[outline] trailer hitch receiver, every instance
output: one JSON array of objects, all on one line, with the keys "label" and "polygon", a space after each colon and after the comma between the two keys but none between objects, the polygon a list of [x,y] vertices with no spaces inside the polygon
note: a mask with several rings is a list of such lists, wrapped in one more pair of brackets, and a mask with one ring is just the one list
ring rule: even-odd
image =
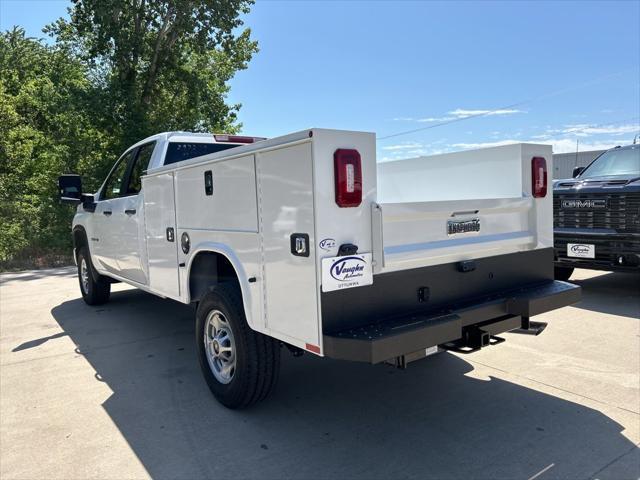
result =
[{"label": "trailer hitch receiver", "polygon": [[440,346],[447,350],[459,353],[471,353],[479,350],[484,347],[501,343],[505,341],[504,338],[497,336],[498,333],[507,332],[522,326],[522,320],[520,316],[512,315],[508,315],[494,320],[466,326],[462,330],[462,337],[452,342],[446,343]]},{"label": "trailer hitch receiver", "polygon": [[441,345],[442,348],[453,352],[466,354],[475,352],[486,346],[499,344],[505,341],[504,338],[496,336],[476,325],[473,325],[468,327],[463,328],[462,337],[458,340]]}]

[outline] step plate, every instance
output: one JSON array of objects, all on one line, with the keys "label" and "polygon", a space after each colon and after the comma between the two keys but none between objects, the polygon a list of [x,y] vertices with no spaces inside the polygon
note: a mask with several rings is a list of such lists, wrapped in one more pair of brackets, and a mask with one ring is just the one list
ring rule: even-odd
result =
[{"label": "step plate", "polygon": [[389,319],[382,319],[368,325],[343,330],[323,336],[325,355],[332,358],[377,363],[399,356],[433,346],[455,341],[461,338],[463,328],[475,325],[494,335],[517,328],[521,317],[528,317],[573,304],[580,300],[581,288],[570,283],[557,281],[549,281],[545,283],[508,291],[466,303],[460,302],[455,310],[437,314],[417,314]]},{"label": "step plate", "polygon": [[403,353],[416,351],[427,346],[433,346],[460,337],[462,329],[462,322],[460,316],[452,314],[436,316],[415,315],[392,320],[382,323],[369,325],[339,332],[330,336],[324,335],[324,351],[326,356],[348,360],[378,363]]},{"label": "step plate", "polygon": [[558,281],[553,281],[542,285],[531,288],[524,288],[519,292],[512,292],[511,297],[507,302],[507,313],[515,315],[520,315],[524,317],[530,317],[572,304],[577,303],[581,297],[581,287],[568,282]]}]

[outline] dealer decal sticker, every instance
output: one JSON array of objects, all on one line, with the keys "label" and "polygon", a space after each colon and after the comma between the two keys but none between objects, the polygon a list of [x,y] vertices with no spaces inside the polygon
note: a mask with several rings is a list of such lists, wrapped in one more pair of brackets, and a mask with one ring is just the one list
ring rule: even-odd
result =
[{"label": "dealer decal sticker", "polygon": [[319,248],[326,251],[330,251],[334,249],[336,246],[336,240],[332,238],[325,238],[319,242]]},{"label": "dealer decal sticker", "polygon": [[353,255],[338,257],[326,258],[322,259],[322,291],[325,292],[373,284],[372,257],[370,253],[364,254]]}]

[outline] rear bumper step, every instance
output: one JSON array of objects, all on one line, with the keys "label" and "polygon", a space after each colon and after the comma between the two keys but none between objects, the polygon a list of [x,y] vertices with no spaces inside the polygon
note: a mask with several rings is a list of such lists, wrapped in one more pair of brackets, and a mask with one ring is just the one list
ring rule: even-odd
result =
[{"label": "rear bumper step", "polygon": [[544,283],[502,293],[454,310],[435,314],[417,314],[375,322],[365,326],[323,335],[324,354],[332,358],[366,362],[374,364],[438,345],[446,349],[469,353],[490,344],[500,343],[504,340],[495,336],[500,333],[517,329],[522,332],[532,330],[539,333],[545,328],[534,322],[530,322],[529,317],[572,304],[580,300],[581,290],[579,286],[559,281],[549,281]]}]

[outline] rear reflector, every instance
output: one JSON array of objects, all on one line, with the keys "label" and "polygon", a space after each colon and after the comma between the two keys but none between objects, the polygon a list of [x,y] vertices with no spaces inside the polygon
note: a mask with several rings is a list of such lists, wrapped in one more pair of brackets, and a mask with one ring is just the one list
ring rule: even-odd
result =
[{"label": "rear reflector", "polygon": [[306,343],[305,348],[309,351],[318,354],[320,354],[320,347],[312,344]]},{"label": "rear reflector", "polygon": [[534,198],[542,198],[546,196],[547,192],[547,171],[546,160],[542,157],[533,157],[531,162],[532,168],[532,194]]},{"label": "rear reflector", "polygon": [[214,135],[214,137],[217,142],[240,143],[253,143],[259,141],[266,139],[262,137],[254,137],[231,135]]},{"label": "rear reflector", "polygon": [[334,170],[335,192],[335,200],[338,206],[342,208],[359,206],[362,200],[362,183],[361,160],[359,152],[353,149],[337,149],[334,154]]}]

